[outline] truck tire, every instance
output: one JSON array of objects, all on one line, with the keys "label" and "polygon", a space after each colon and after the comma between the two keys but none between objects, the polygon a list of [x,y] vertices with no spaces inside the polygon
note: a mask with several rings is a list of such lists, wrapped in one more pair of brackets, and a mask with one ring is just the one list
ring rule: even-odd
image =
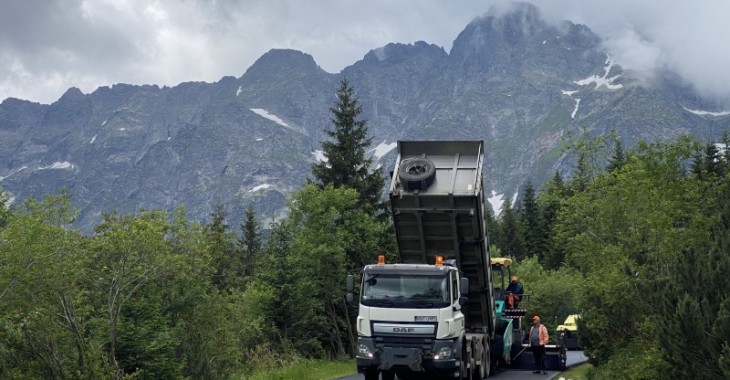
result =
[{"label": "truck tire", "polygon": [[491,359],[488,344],[482,350],[481,358],[481,362],[479,366],[478,375],[477,377],[481,380],[488,378],[490,376],[491,366]]},{"label": "truck tire", "polygon": [[383,371],[382,373],[381,371],[381,376],[382,380],[395,380],[395,372],[389,371]]},{"label": "truck tire", "polygon": [[420,158],[416,157],[403,160],[398,170],[399,178],[407,190],[426,190],[434,182],[436,171],[435,166],[432,161],[426,158]]}]

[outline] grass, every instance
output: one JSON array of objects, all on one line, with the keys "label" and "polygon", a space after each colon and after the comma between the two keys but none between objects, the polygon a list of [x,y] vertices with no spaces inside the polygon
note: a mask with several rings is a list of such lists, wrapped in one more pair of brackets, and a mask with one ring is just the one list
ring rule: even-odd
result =
[{"label": "grass", "polygon": [[252,375],[240,378],[243,380],[328,380],[347,375],[352,374],[356,371],[356,365],[354,360],[335,361],[313,360],[305,360],[292,365],[283,367],[274,371],[258,372],[252,374]]},{"label": "grass", "polygon": [[593,367],[591,364],[586,363],[570,369],[561,373],[553,378],[557,380],[563,379],[568,380],[588,380],[588,374],[592,371]]}]

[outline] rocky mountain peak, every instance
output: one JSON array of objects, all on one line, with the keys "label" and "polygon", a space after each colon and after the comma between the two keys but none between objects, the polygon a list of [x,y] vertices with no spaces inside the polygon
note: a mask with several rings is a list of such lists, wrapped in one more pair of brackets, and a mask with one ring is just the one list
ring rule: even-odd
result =
[{"label": "rocky mountain peak", "polygon": [[72,103],[83,99],[84,95],[79,88],[75,87],[71,87],[60,97],[57,103],[61,104],[68,103]]},{"label": "rocky mountain peak", "polygon": [[244,77],[251,78],[272,75],[289,74],[295,74],[299,76],[311,74],[318,71],[322,71],[316,63],[311,55],[292,49],[271,49],[254,62],[254,64],[245,72]]},{"label": "rocky mountain peak", "polygon": [[385,66],[392,65],[396,65],[415,57],[420,56],[424,57],[445,58],[446,54],[443,48],[433,44],[429,44],[423,41],[418,41],[413,44],[391,43],[379,48],[372,50],[366,54],[362,61],[367,64],[376,64]]}]

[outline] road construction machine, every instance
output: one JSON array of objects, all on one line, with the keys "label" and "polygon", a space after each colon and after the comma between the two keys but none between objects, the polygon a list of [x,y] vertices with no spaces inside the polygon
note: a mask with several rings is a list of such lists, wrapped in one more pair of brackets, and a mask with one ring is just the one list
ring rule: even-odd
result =
[{"label": "road construction machine", "polygon": [[[497,257],[490,259],[495,286],[495,307],[498,324],[492,348],[492,352],[499,357],[499,364],[500,368],[523,369],[535,369],[534,358],[530,350],[528,342],[528,335],[530,327],[525,321],[525,316],[530,319],[534,316],[528,312],[530,295],[526,293],[515,295],[509,293],[505,285],[512,276],[511,268],[512,262],[511,258]],[[561,330],[556,333],[551,335],[551,342],[545,346],[544,364],[547,370],[562,370],[566,368],[567,357],[565,335]]]}]

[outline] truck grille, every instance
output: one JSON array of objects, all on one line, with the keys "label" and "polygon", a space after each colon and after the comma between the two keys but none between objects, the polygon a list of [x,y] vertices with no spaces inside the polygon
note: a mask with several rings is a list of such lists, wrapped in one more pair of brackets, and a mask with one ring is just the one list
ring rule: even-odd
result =
[{"label": "truck grille", "polygon": [[390,347],[407,348],[417,348],[426,351],[430,351],[433,346],[433,339],[428,338],[408,337],[401,336],[397,337],[385,336],[374,336],[373,338],[376,348]]}]

